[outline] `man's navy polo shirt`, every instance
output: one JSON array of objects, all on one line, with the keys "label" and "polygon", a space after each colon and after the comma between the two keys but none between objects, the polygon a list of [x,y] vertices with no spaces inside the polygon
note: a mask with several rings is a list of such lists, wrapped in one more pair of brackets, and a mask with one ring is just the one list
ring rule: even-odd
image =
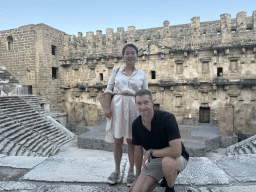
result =
[{"label": "man's navy polo shirt", "polygon": [[[141,116],[137,117],[134,121],[132,125],[132,144],[135,145],[141,145],[145,150],[154,149],[162,149],[166,147],[169,147],[169,141],[176,139],[181,138],[177,122],[176,121],[175,117],[173,114],[166,111],[156,110],[154,108],[154,114],[153,118],[151,122],[151,131],[148,130],[142,123]],[[188,160],[189,156],[189,155],[186,151],[184,146],[182,142],[182,154],[181,154],[184,158]]]}]

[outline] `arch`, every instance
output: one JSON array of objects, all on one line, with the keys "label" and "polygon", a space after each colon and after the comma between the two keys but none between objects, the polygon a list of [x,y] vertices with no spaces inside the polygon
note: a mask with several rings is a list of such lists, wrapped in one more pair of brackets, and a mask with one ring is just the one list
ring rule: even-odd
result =
[{"label": "arch", "polygon": [[7,39],[7,51],[9,51],[13,50],[13,37],[12,36],[8,36]]}]

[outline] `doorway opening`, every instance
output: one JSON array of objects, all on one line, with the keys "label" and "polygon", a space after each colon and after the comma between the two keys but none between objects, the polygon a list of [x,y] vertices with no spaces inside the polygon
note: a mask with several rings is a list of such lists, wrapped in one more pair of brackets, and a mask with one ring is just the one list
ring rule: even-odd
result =
[{"label": "doorway opening", "polygon": [[210,123],[210,108],[208,107],[200,107],[199,110],[199,122],[204,123]]}]

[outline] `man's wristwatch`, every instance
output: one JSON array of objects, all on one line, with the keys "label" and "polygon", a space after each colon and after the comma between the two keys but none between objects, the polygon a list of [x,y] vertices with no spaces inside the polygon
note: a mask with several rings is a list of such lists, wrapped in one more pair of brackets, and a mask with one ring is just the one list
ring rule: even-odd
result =
[{"label": "man's wristwatch", "polygon": [[153,158],[153,154],[152,154],[154,150],[155,149],[149,149],[149,151],[151,158]]}]

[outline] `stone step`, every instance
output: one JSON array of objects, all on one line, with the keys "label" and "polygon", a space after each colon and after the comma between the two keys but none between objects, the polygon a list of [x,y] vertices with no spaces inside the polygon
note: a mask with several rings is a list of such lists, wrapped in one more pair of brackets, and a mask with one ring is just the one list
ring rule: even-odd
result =
[{"label": "stone step", "polygon": [[60,149],[60,147],[56,146],[58,147],[53,148],[53,150],[51,152],[51,156],[55,155]]},{"label": "stone step", "polygon": [[43,151],[42,156],[45,157],[49,156],[50,153],[53,148],[54,145],[51,145]]},{"label": "stone step", "polygon": [[15,133],[9,136],[8,138],[13,141],[25,134],[28,130],[25,128],[23,129],[22,129]]},{"label": "stone step", "polygon": [[5,128],[12,125],[12,124],[16,124],[17,122],[16,121],[12,119],[12,120],[4,122],[6,123],[1,123],[0,125],[0,129]]},{"label": "stone step", "polygon": [[0,153],[2,151],[9,142],[9,139],[5,138],[1,141],[0,146]]},{"label": "stone step", "polygon": [[48,143],[48,141],[44,139],[44,140],[37,145],[32,151],[39,153],[37,154],[43,154],[39,152],[39,148],[40,150],[44,144]]},{"label": "stone step", "polygon": [[6,138],[1,136],[0,136],[0,143]]},{"label": "stone step", "polygon": [[47,141],[44,145],[42,145],[40,149],[38,151],[39,155],[40,153],[41,155],[42,156],[46,149],[47,151],[48,148],[52,148],[53,144],[51,141]]},{"label": "stone step", "polygon": [[43,130],[48,131],[46,130],[51,130],[52,125],[48,122],[46,122],[36,125],[34,125],[34,126],[30,128],[37,131],[45,131]]},{"label": "stone step", "polygon": [[237,152],[238,152],[239,155],[243,155],[244,153],[243,149],[242,148],[238,148]]},{"label": "stone step", "polygon": [[13,147],[11,151],[9,151],[9,156],[17,156],[17,152],[21,149],[22,146],[16,143],[14,147]]},{"label": "stone step", "polygon": [[17,150],[16,156],[22,156],[22,154],[26,151],[26,147],[25,149],[22,145],[18,151]]},{"label": "stone step", "polygon": [[39,131],[41,135],[46,137],[49,138],[50,136],[50,139],[52,135],[55,135],[59,133],[60,131],[56,129],[52,129],[51,127],[48,128],[44,130],[41,130]]},{"label": "stone step", "polygon": [[63,135],[63,133],[62,132],[58,132],[58,133],[52,135],[51,133],[51,136],[47,136],[47,138],[53,142],[55,142],[60,139],[67,136]]},{"label": "stone step", "polygon": [[65,145],[67,143],[72,141],[72,139],[67,137],[66,137],[59,142],[58,143],[59,146]]},{"label": "stone step", "polygon": [[29,111],[33,110],[30,106],[26,105],[26,106],[21,107],[23,108],[17,109],[11,109],[12,112],[17,112],[22,111],[26,112],[24,111],[31,112]]},{"label": "stone step", "polygon": [[27,124],[24,122],[32,120],[34,121],[39,118],[41,117],[39,115],[34,113],[35,114],[30,114],[17,116],[12,117],[18,120],[18,121],[24,124]]},{"label": "stone step", "polygon": [[12,103],[6,102],[8,103],[0,103],[0,108],[2,111],[3,112],[8,112],[14,109],[21,109],[22,111],[22,108],[28,106],[25,102],[20,102]]},{"label": "stone step", "polygon": [[2,153],[6,155],[7,156],[9,156],[9,153],[15,145],[15,143],[11,141],[10,140],[6,146],[5,144],[4,150],[3,148]]},{"label": "stone step", "polygon": [[23,122],[29,119],[33,119],[31,118],[35,119],[38,118],[38,115],[34,113],[31,113],[27,114],[18,115],[14,116],[16,115],[12,116],[11,115],[9,116],[16,120],[20,122]]},{"label": "stone step", "polygon": [[33,117],[29,118],[24,119],[24,121],[20,122],[23,124],[27,126],[28,127],[41,123],[46,121],[44,120],[40,117],[35,118]]},{"label": "stone step", "polygon": [[44,120],[40,120],[38,121],[34,121],[32,124],[32,122],[28,124],[25,124],[27,128],[31,129],[32,130],[37,128],[35,127],[39,127],[43,125],[46,125],[46,122]]},{"label": "stone step", "polygon": [[30,137],[29,141],[24,144],[23,146],[26,148],[27,148],[35,142],[40,138],[42,137],[38,134],[37,136],[36,134],[36,136],[32,138]]},{"label": "stone step", "polygon": [[249,143],[248,146],[249,150],[250,148],[251,154],[255,154],[256,152],[256,147],[251,143]]},{"label": "stone step", "polygon": [[13,110],[12,112],[8,114],[8,116],[13,117],[14,116],[18,118],[19,118],[19,116],[31,114],[35,113],[32,111],[33,112],[29,111],[25,111],[21,110],[17,111],[16,109],[15,113]]},{"label": "stone step", "polygon": [[7,128],[8,130],[9,131],[5,131],[1,133],[0,132],[1,136],[7,137],[11,136],[11,135],[16,133],[26,128],[23,126],[17,125],[17,126],[10,128],[12,129]]},{"label": "stone step", "polygon": [[30,134],[31,132],[25,137],[24,136],[20,142],[19,140],[19,144],[25,147],[26,149],[26,144],[25,146],[26,143],[31,141],[31,139],[38,136],[39,134],[35,132],[32,131],[32,134]]},{"label": "stone step", "polygon": [[[28,147],[29,150],[35,152],[39,149],[38,148],[37,145],[38,146],[41,147],[39,146],[43,146],[41,145],[45,142],[45,138],[41,137],[32,144]],[[35,150],[36,148],[37,148],[37,150]]]},{"label": "stone step", "polygon": [[12,118],[9,117],[5,115],[4,116],[0,116],[0,126],[4,123],[11,121],[12,121]]},{"label": "stone step", "polygon": [[25,156],[30,156],[30,151],[28,150],[26,150],[20,155]]},{"label": "stone step", "polygon": [[[34,132],[29,129],[24,129],[25,132],[21,135],[18,137],[14,138],[14,142],[18,143],[25,139],[26,138],[32,135],[33,133]],[[12,139],[12,137],[9,138]]]}]

